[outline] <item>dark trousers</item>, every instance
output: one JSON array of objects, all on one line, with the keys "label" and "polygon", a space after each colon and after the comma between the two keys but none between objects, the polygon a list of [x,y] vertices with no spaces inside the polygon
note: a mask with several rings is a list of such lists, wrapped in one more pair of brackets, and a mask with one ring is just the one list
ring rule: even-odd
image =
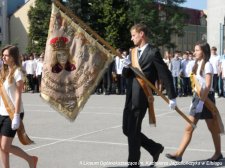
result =
[{"label": "dark trousers", "polygon": [[123,76],[119,74],[117,74],[117,82],[118,94],[124,94],[125,93],[126,83],[125,85],[125,80]]},{"label": "dark trousers", "polygon": [[214,92],[219,94],[218,84],[218,80],[219,80],[218,74],[214,74],[213,77],[213,86]]},{"label": "dark trousers", "polygon": [[224,93],[224,86],[223,82],[222,75],[219,76],[218,86],[219,90],[218,88],[219,92],[220,97],[221,96],[225,96]]},{"label": "dark trousers", "polygon": [[27,76],[29,87],[31,90],[32,91],[34,91],[34,79],[33,74],[27,74]]},{"label": "dark trousers", "polygon": [[104,91],[109,94],[111,93],[112,89],[112,73],[113,63],[111,63],[107,69],[103,77],[103,83]]},{"label": "dark trousers", "polygon": [[41,83],[42,75],[43,74],[37,76],[37,92],[41,91],[38,89],[41,87]]},{"label": "dark trousers", "polygon": [[[125,107],[123,114],[123,133],[127,136],[128,140],[128,149],[129,151],[128,162],[130,162],[134,163],[134,165],[139,163],[140,157],[140,147],[142,147],[148,151],[152,156],[154,156],[161,146],[161,144],[157,143],[150,139],[145,136],[141,131],[141,129],[142,121],[146,113],[146,108],[134,110],[130,110],[130,107],[133,107],[129,105]],[[135,167],[140,167],[138,166],[132,166]]]},{"label": "dark trousers", "polygon": [[182,84],[183,88],[182,86],[183,92],[183,94],[186,96],[191,93],[190,79],[189,77],[183,77],[182,80]]}]

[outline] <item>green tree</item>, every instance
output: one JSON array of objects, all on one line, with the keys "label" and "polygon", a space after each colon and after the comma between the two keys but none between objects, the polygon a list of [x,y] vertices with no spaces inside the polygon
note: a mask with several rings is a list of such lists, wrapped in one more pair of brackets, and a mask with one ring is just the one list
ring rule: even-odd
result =
[{"label": "green tree", "polygon": [[186,16],[178,6],[186,0],[81,0],[67,0],[67,6],[77,15],[85,22],[91,26],[96,32],[113,46],[121,48],[128,48],[132,45],[130,39],[130,34],[129,30],[132,24],[143,22],[149,26],[149,36],[152,44],[159,46],[165,45],[169,47],[175,45],[171,43],[171,35],[174,34],[182,35],[185,22]]},{"label": "green tree", "polygon": [[[135,23],[143,22],[149,26],[150,38],[152,43],[158,46],[166,45],[169,47],[175,45],[171,43],[171,35],[174,34],[182,35],[185,22],[185,16],[179,6],[182,3],[186,0],[69,0],[61,2],[73,11],[72,12],[82,19],[87,24],[103,38],[114,47],[128,49],[131,45],[129,28]],[[36,6],[31,8],[29,12],[30,26],[29,34],[30,42],[27,49],[30,52],[41,52],[45,47],[51,11],[51,0],[36,0]]]},{"label": "green tree", "polygon": [[126,10],[127,12],[128,6],[128,5],[127,1],[121,0],[92,0],[91,3],[91,7],[93,12],[97,13],[99,15],[95,15],[95,18],[91,20],[97,21],[91,24],[95,25],[92,27],[96,27],[99,34],[107,41],[113,46],[116,47],[124,48],[125,45],[126,47],[127,41],[127,35],[126,37],[127,32],[127,28],[128,24],[127,19],[128,21]]},{"label": "green tree", "polygon": [[30,24],[29,33],[29,41],[27,49],[28,52],[34,52],[39,53],[44,50],[46,41],[47,40],[49,21],[50,21],[51,7],[51,0],[36,0],[35,2],[35,6],[30,8],[28,15]]},{"label": "green tree", "polygon": [[182,35],[185,24],[186,15],[183,13],[181,8],[179,8],[179,4],[183,3],[187,0],[141,0],[143,1],[137,0],[129,0],[129,8],[128,13],[130,22],[134,24],[137,23],[145,23],[149,28],[149,37],[151,42],[155,45],[160,46],[164,45],[171,46],[171,35],[174,34]]},{"label": "green tree", "polygon": [[128,21],[127,14],[126,12],[128,8],[128,4],[126,0],[71,0],[67,0],[66,2],[66,6],[72,10],[74,14],[75,14],[79,17],[95,31],[103,38],[108,42],[114,47],[127,48],[129,44],[127,40],[129,36],[127,29],[128,29]]},{"label": "green tree", "polygon": [[52,0],[36,0],[35,2],[35,6],[30,8],[28,15],[30,24],[28,38],[29,36],[29,42],[27,48],[27,52],[31,53],[32,52],[41,53],[45,48],[47,38],[48,34],[49,24],[51,12],[51,8]]}]

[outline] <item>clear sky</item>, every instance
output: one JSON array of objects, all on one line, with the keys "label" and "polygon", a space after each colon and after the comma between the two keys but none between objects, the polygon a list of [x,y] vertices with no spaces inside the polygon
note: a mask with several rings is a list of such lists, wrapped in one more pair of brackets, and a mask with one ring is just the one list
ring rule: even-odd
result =
[{"label": "clear sky", "polygon": [[185,0],[187,1],[180,6],[196,9],[203,10],[203,9],[207,9],[207,0]]}]

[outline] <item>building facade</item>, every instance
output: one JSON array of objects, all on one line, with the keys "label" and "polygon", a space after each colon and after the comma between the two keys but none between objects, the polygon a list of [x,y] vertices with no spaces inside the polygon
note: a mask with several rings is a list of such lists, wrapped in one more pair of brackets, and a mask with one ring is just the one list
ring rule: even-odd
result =
[{"label": "building facade", "polygon": [[207,40],[210,45],[210,46],[214,46],[217,47],[217,52],[218,54],[222,54],[225,47],[225,41],[224,43],[225,35],[224,37],[225,31],[224,32],[225,22],[225,5],[224,0],[207,0],[207,20],[208,24],[207,29]]},{"label": "building facade", "polygon": [[206,19],[207,17],[204,11],[200,10],[193,9],[187,8],[183,8],[185,14],[186,13],[188,15],[188,19],[186,21],[186,25],[184,28],[184,32],[183,36],[174,35],[171,37],[171,41],[175,44],[175,48],[173,49],[180,51],[193,51],[195,45],[197,41],[207,40],[207,23]]},{"label": "building facade", "polygon": [[[28,12],[30,9],[30,7],[35,5],[35,0],[29,0],[18,10],[11,15],[9,23],[10,27],[9,28],[10,35],[9,39],[11,44],[16,44],[18,47],[21,53],[25,53],[26,51],[27,45],[29,41],[29,37],[28,36],[29,32],[29,28],[30,24],[29,23]],[[16,26],[16,30],[15,28]]]},{"label": "building facade", "polygon": [[9,43],[9,19],[12,14],[25,3],[25,0],[0,0],[0,46],[4,45]]}]

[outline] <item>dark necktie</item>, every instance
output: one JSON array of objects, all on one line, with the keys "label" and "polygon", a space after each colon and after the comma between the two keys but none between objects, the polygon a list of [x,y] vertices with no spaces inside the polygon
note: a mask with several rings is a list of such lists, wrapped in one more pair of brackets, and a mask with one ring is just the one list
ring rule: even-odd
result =
[{"label": "dark necktie", "polygon": [[141,54],[141,50],[138,50],[137,56],[139,61]]}]

